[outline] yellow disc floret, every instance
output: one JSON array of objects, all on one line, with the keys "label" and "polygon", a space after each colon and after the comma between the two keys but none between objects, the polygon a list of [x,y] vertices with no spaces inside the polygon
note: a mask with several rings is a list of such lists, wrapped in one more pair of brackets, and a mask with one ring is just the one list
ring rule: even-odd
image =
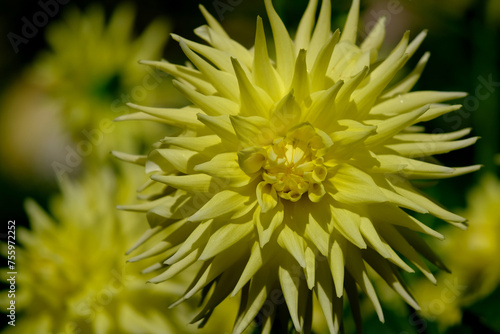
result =
[{"label": "yellow disc floret", "polygon": [[327,170],[323,164],[323,157],[326,146],[321,136],[317,134],[315,129],[307,124],[292,131],[285,137],[276,139],[273,144],[268,146],[266,151],[267,155],[262,176],[264,180],[263,182],[272,186],[272,191],[282,198],[288,200],[295,202],[301,199],[302,195],[306,193],[313,202],[317,202],[325,193],[322,183],[325,179],[327,174]]}]

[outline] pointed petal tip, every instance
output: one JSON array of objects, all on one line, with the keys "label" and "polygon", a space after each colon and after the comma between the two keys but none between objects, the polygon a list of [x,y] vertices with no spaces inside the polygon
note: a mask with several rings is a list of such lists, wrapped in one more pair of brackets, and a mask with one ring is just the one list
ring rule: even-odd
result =
[{"label": "pointed petal tip", "polygon": [[[408,44],[410,39],[410,30],[406,30],[403,36],[398,44],[398,46],[401,46],[403,44]],[[403,54],[408,54],[405,50],[405,53]],[[393,50],[394,53],[394,51],[397,47]]]},{"label": "pointed petal tip", "polygon": [[[139,64],[144,65],[152,66],[156,66],[160,61],[150,60],[146,59],[142,59],[138,61]],[[169,63],[165,61],[164,61],[162,62]]]},{"label": "pointed petal tip", "polygon": [[436,234],[433,234],[434,237],[441,241],[445,240],[445,236],[438,232],[434,233]]},{"label": "pointed petal tip", "polygon": [[129,102],[127,102],[126,105],[131,108],[136,109],[138,109],[140,106],[136,104]]},{"label": "pointed petal tip", "polygon": [[452,274],[451,268],[450,270],[446,265],[442,264],[442,268],[441,268],[444,272],[448,274]]},{"label": "pointed petal tip", "polygon": [[154,181],[162,183],[161,180],[162,180],[164,175],[152,174],[151,176],[150,174],[150,179]]},{"label": "pointed petal tip", "polygon": [[468,222],[465,218],[462,222],[457,223],[459,224],[454,225],[460,229],[460,230],[465,231],[467,230],[469,225],[468,226]]},{"label": "pointed petal tip", "polygon": [[188,52],[192,51],[191,50],[187,44],[184,38],[180,37],[179,38],[178,40],[177,40],[180,46],[184,53]]},{"label": "pointed petal tip", "polygon": [[171,33],[170,35],[172,39],[178,42],[183,38],[181,36],[174,33]]},{"label": "pointed petal tip", "polygon": [[[480,164],[475,164],[477,165],[473,165],[465,167],[460,167],[452,168],[454,173],[455,172],[458,171],[457,176],[466,174],[470,173],[475,172],[484,167],[484,165]],[[472,138],[470,139],[476,139],[474,138],[476,137]],[[476,140],[477,142],[477,139]]]}]

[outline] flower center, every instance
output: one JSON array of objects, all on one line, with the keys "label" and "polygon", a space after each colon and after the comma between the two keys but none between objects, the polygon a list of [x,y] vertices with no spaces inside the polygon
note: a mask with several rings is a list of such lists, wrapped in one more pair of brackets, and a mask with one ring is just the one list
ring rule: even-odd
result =
[{"label": "flower center", "polygon": [[271,186],[281,198],[295,202],[299,200],[303,194],[308,193],[308,197],[314,202],[319,201],[325,193],[322,183],[325,179],[327,175],[327,170],[323,164],[323,156],[325,152],[325,144],[323,138],[309,125],[304,125],[292,131],[285,137],[279,138],[267,147],[267,158],[263,166],[264,171],[262,175],[264,181]]}]

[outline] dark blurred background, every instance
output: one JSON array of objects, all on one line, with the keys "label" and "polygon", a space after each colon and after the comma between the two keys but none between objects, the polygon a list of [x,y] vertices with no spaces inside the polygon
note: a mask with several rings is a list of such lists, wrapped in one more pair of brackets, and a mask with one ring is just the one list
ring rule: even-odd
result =
[{"label": "dark blurred background", "polygon": [[[360,41],[366,31],[380,15],[387,15],[387,35],[382,53],[390,50],[409,28],[415,37],[422,29],[428,29],[429,33],[421,48],[409,65],[414,65],[425,51],[431,51],[431,58],[417,86],[417,90],[462,91],[470,93],[464,101],[464,108],[425,125],[428,132],[447,132],[472,127],[472,134],[483,137],[475,146],[439,156],[439,160],[449,166],[485,165],[480,172],[450,180],[444,180],[427,191],[439,201],[452,209],[463,207],[465,203],[465,194],[477,181],[482,174],[489,172],[498,175],[499,130],[500,84],[500,0],[494,0],[361,0]],[[131,2],[135,5],[137,14],[135,28],[137,32],[142,31],[155,17],[164,17],[171,21],[172,32],[188,38],[198,40],[192,30],[205,22],[198,8],[198,3],[202,4],[220,21],[232,37],[248,47],[253,45],[256,15],[266,16],[263,1],[239,0],[208,0],[192,1],[166,0],[162,1],[143,0]],[[10,32],[21,36],[25,18],[32,22],[33,15],[42,10],[41,3],[50,3],[43,1],[2,1],[0,16],[0,50],[0,95],[5,96],[28,64],[35,60],[38,53],[47,48],[44,25],[26,44],[20,44],[16,53],[8,37]],[[11,171],[0,168],[0,189],[2,218],[5,224],[8,219],[14,219],[20,224],[27,225],[27,219],[23,211],[23,202],[26,197],[33,197],[44,206],[50,195],[58,190],[53,181],[13,177]],[[275,7],[287,26],[294,30],[307,4],[308,0],[275,0]],[[347,0],[333,0],[333,28],[342,26],[351,2]],[[174,63],[182,63],[186,60],[176,42],[170,39],[162,56]],[[63,5],[57,2],[59,9],[47,24],[59,20],[66,9],[72,7],[86,9],[90,1],[72,0]],[[477,323],[477,318],[472,317],[470,331],[466,328],[464,332],[485,333],[490,330]],[[101,2],[109,16],[120,1],[106,0]],[[409,326],[413,333],[424,333],[417,328]]]}]

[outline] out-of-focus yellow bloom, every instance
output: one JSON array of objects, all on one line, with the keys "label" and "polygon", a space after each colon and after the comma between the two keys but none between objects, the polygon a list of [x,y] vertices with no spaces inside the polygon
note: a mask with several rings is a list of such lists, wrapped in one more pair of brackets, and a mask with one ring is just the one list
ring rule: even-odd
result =
[{"label": "out-of-focus yellow bloom", "polygon": [[[111,146],[135,147],[162,127],[144,129],[142,124],[127,127],[123,129],[113,127],[112,131],[108,131],[110,121],[119,115],[129,112],[124,103],[138,101],[156,104],[159,100],[158,88],[166,88],[169,80],[161,72],[138,66],[137,62],[141,59],[153,57],[160,57],[169,33],[169,27],[165,20],[158,19],[149,25],[142,34],[134,38],[133,24],[135,12],[132,6],[126,4],[118,7],[113,13],[110,20],[106,23],[104,11],[99,5],[90,6],[85,13],[73,8],[68,11],[61,22],[56,22],[48,27],[46,36],[50,49],[41,54],[35,62],[31,80],[42,83],[42,89],[59,105],[63,124],[69,128],[71,136],[75,141],[84,139],[91,141],[89,132],[98,132],[105,137],[104,144],[93,144],[94,150],[106,154]],[[166,102],[173,102],[168,93],[164,94]]]},{"label": "out-of-focus yellow bloom", "polygon": [[152,178],[148,183],[151,201],[124,208],[145,212],[152,227],[141,241],[157,233],[165,233],[166,238],[153,249],[164,257],[157,267],[162,272],[150,281],[157,283],[166,281],[193,265],[201,266],[182,302],[201,290],[208,299],[196,319],[205,319],[221,301],[241,293],[241,303],[233,333],[242,333],[255,319],[263,332],[270,333],[275,316],[289,315],[297,332],[309,332],[314,294],[317,299],[331,332],[336,334],[342,325],[343,298],[347,295],[357,324],[361,323],[357,285],[373,304],[380,320],[384,321],[381,305],[367,272],[369,266],[414,308],[419,308],[400,278],[399,270],[414,271],[403,258],[409,261],[431,281],[435,279],[422,257],[442,268],[441,262],[418,234],[425,233],[438,238],[443,236],[408,214],[405,210],[431,214],[463,229],[465,219],[438,206],[415,188],[410,180],[447,178],[477,170],[478,166],[451,168],[436,164],[430,156],[472,145],[477,138],[456,140],[468,134],[469,129],[447,134],[425,134],[417,124],[461,108],[443,102],[463,97],[465,93],[424,91],[410,92],[425,67],[430,54],[424,54],[414,70],[399,82],[390,85],[397,73],[415,52],[425,37],[425,31],[411,41],[408,32],[386,59],[378,61],[377,54],[386,34],[383,17],[360,45],[356,45],[359,5],[359,0],[354,0],[342,33],[331,31],[331,5],[329,0],[322,1],[318,21],[316,15],[318,1],[310,1],[293,41],[269,0],[264,0],[273,33],[276,60],[269,58],[262,19],[258,17],[255,47],[249,50],[230,38],[216,20],[201,6],[208,24],[194,30],[209,46],[174,36],[194,66],[179,66],[168,62],[143,61],[174,76],[176,86],[194,105],[182,109],[133,106],[139,112],[121,119],[155,118],[183,129],[178,135],[165,137],[147,157],[116,154],[122,159],[143,165]]},{"label": "out-of-focus yellow bloom", "polygon": [[[103,116],[112,117],[121,104],[136,100],[151,101],[151,97],[164,78],[154,71],[147,70],[143,67],[137,66],[137,62],[145,57],[160,57],[170,29],[164,20],[156,20],[137,38],[133,38],[134,9],[128,5],[121,5],[115,10],[108,23],[106,23],[104,11],[99,5],[89,6],[86,12],[81,12],[75,8],[69,10],[62,21],[54,23],[48,27],[46,36],[50,49],[41,54],[34,65],[34,80],[39,80],[52,98],[60,103],[65,122],[76,131],[89,128],[97,128]],[[122,99],[122,94],[127,96]]]},{"label": "out-of-focus yellow bloom", "polygon": [[445,256],[450,262],[449,268],[459,276],[463,277],[467,283],[467,287],[462,295],[464,303],[468,304],[491,293],[500,283],[500,238],[500,214],[498,210],[500,206],[500,181],[494,175],[486,175],[482,180],[479,186],[472,190],[468,196],[467,206],[462,215],[468,219],[469,227],[467,232],[453,231],[445,244]]},{"label": "out-of-focus yellow bloom", "polygon": [[469,193],[466,208],[462,215],[468,219],[469,227],[467,232],[448,229],[442,232],[448,236],[444,243],[444,252],[443,256],[452,274],[443,274],[437,287],[430,285],[426,282],[422,282],[415,288],[416,296],[422,307],[423,315],[430,319],[436,319],[444,328],[459,323],[461,319],[461,308],[470,305],[491,293],[500,283],[500,222],[500,214],[498,210],[500,206],[500,180],[494,176],[489,174],[484,176],[480,184]]},{"label": "out-of-focus yellow bloom", "polygon": [[[169,26],[165,20],[159,19],[150,24],[138,37],[134,37],[133,25],[135,10],[129,5],[123,5],[117,8],[106,23],[104,10],[97,4],[82,12],[73,7],[63,14],[62,20],[51,23],[47,28],[48,49],[41,52],[13,85],[5,93],[2,99],[0,118],[0,155],[5,162],[2,167],[6,172],[17,175],[19,180],[46,178],[50,175],[67,173],[79,164],[67,162],[90,157],[107,158],[111,147],[134,150],[145,142],[149,144],[166,128],[158,124],[149,124],[145,130],[144,124],[130,124],[118,128],[112,123],[112,119],[129,112],[126,102],[183,104],[177,95],[167,93],[174,88],[163,72],[136,64],[142,58],[160,58],[168,35]],[[55,161],[64,165],[53,167]]]},{"label": "out-of-focus yellow bloom", "polygon": [[[166,307],[181,295],[182,287],[177,280],[163,285],[146,284],[144,280],[148,275],[140,275],[137,264],[126,262],[125,252],[137,236],[144,232],[146,223],[141,216],[114,211],[115,202],[127,201],[135,192],[131,186],[137,178],[137,173],[127,172],[115,185],[113,175],[108,171],[88,175],[80,182],[64,180],[61,184],[62,194],[51,201],[51,217],[32,200],[26,201],[26,209],[30,219],[31,231],[18,226],[17,233],[19,245],[16,249],[16,327],[7,326],[5,333],[135,333],[198,333],[196,325],[188,325],[192,305],[186,304],[181,309],[165,312]],[[216,316],[204,333],[224,332],[230,328],[225,321],[225,316]],[[2,293],[2,310],[7,302],[6,293]]]},{"label": "out-of-focus yellow bloom", "polygon": [[460,323],[462,318],[461,308],[461,295],[465,287],[461,277],[453,269],[453,274],[443,273],[438,274],[437,279],[437,284],[433,284],[424,280],[420,280],[414,284],[413,289],[416,299],[421,307],[420,313],[424,319],[438,322],[440,330],[444,331],[446,328]]}]

